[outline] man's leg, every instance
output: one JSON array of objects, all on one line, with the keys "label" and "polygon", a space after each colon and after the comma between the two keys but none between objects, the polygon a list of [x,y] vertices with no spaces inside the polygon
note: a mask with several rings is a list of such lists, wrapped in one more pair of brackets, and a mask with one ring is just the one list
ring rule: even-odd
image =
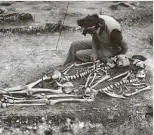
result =
[{"label": "man's leg", "polygon": [[76,52],[80,50],[88,49],[92,49],[92,40],[87,40],[83,41],[77,41],[72,43],[67,55],[67,57],[64,63],[65,66],[67,64],[73,62],[76,60]]},{"label": "man's leg", "polygon": [[85,50],[80,50],[76,52],[76,58],[80,60],[81,61],[86,62],[90,62],[91,61],[92,49],[83,49]]}]

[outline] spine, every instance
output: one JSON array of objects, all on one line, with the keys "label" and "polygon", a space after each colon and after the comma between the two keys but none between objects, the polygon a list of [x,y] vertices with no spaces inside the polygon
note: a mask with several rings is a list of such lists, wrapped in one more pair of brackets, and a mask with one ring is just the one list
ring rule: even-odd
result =
[{"label": "spine", "polygon": [[71,80],[69,81],[74,80],[75,80],[83,77],[94,71],[94,69],[87,69],[89,70],[85,70],[84,72],[73,74],[75,75],[71,75],[65,76],[66,81],[67,80]]}]

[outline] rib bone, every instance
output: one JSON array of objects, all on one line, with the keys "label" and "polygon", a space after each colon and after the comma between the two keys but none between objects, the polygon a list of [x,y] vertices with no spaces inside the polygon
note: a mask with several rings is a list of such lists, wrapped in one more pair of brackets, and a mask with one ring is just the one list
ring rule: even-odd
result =
[{"label": "rib bone", "polygon": [[74,63],[70,65],[70,66],[63,70],[63,74],[66,75],[71,68],[76,64]]},{"label": "rib bone", "polygon": [[90,73],[87,79],[85,86],[85,89],[88,85],[88,83],[92,74],[93,73]]},{"label": "rib bone", "polygon": [[90,87],[93,88],[99,84],[100,83],[110,78],[110,75],[106,74],[108,75],[106,75],[103,77],[96,83],[92,86]]},{"label": "rib bone", "polygon": [[135,92],[131,93],[126,93],[123,95],[127,97],[132,96],[140,92],[151,89],[152,87],[153,86],[148,86],[144,88],[137,91],[137,89]]},{"label": "rib bone", "polygon": [[[103,92],[112,97],[121,98],[126,98],[122,95],[120,95],[113,93],[115,92],[104,91]],[[102,94],[102,91],[101,92]]]},{"label": "rib bone", "polygon": [[121,79],[124,80],[128,79],[128,77],[130,77],[132,72],[130,70],[127,75],[123,78]]},{"label": "rib bone", "polygon": [[96,74],[98,73],[94,72],[94,74],[93,78],[90,83],[89,86],[91,86],[91,85],[94,81],[95,77],[96,79]]}]

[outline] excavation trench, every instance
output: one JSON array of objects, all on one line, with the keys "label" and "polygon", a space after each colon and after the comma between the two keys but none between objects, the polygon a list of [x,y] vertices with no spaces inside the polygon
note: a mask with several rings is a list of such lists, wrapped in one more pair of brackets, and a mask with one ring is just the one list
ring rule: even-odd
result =
[{"label": "excavation trench", "polygon": [[[151,122],[152,118],[151,112],[146,105],[147,101],[142,99],[143,92],[129,98],[123,99],[119,99],[111,97],[105,94],[100,94],[96,97],[94,102],[84,103],[66,102],[53,105],[39,106],[12,106],[8,108],[4,108],[0,109],[1,113],[0,117],[2,118],[0,122],[2,126],[1,130],[4,135],[7,132],[17,133],[24,132],[26,135],[38,133],[39,134],[48,132],[52,132],[52,134],[61,134],[65,133],[69,134],[78,133],[84,133],[88,134],[90,133],[99,134],[100,131],[109,135],[111,134],[107,130],[112,128],[114,134],[114,130],[122,131],[121,127],[125,128],[128,126],[132,125],[134,120],[136,120],[135,126],[139,126],[141,118],[144,117],[146,122]],[[147,72],[147,78],[146,82],[151,85],[151,81],[152,77],[150,72]],[[141,105],[140,108],[138,106],[134,107],[134,104],[139,103],[143,103],[144,102],[145,106]],[[83,82],[84,78],[76,82],[76,86]],[[107,85],[107,83],[103,83],[97,86],[101,88]],[[50,89],[50,85],[46,82],[44,85]],[[127,69],[124,68],[119,71],[123,72]],[[116,70],[111,73],[115,75]],[[140,133],[140,128],[136,130]],[[41,84],[38,84],[37,87],[41,86]],[[138,97],[136,100],[136,96]],[[151,91],[146,91],[149,92]]]},{"label": "excavation trench", "polygon": [[[112,134],[116,130],[122,132],[122,129],[119,127],[125,128],[133,124],[133,120],[136,120],[136,124],[133,126],[139,126],[141,120],[143,120],[142,118],[144,115],[146,123],[151,122],[152,118],[150,115],[146,115],[148,112],[147,107],[140,106],[140,109],[132,107],[128,106],[129,99],[124,100],[124,104],[121,104],[119,99],[115,101],[120,103],[117,106],[114,101],[116,100],[104,95],[100,95],[94,103],[84,103],[80,104],[76,103],[65,103],[59,104],[52,106],[45,106],[39,107],[39,113],[38,111],[38,107],[27,107],[26,109],[30,112],[24,111],[25,107],[20,107],[10,108],[9,115],[4,115],[1,112],[1,125],[0,129],[2,134],[11,133],[17,133],[19,134],[24,132],[25,135],[37,133],[45,133],[50,131],[54,134],[73,133],[77,133],[95,134],[106,133],[107,135],[111,134],[106,130],[112,128]],[[16,109],[20,113],[14,113],[12,109]],[[138,114],[137,112],[142,110],[142,114]],[[134,129],[138,132],[140,132],[140,129]],[[30,114],[33,112],[33,115]],[[108,106],[105,105],[108,104]]]},{"label": "excavation trench", "polygon": [[40,34],[45,34],[53,32],[59,32],[63,30],[64,31],[76,31],[77,29],[77,27],[69,26],[56,23],[48,23],[44,25],[32,26],[21,27],[20,29],[20,27],[14,28],[8,28],[0,29],[0,33],[5,34],[16,34],[20,35],[23,34],[27,35]]}]

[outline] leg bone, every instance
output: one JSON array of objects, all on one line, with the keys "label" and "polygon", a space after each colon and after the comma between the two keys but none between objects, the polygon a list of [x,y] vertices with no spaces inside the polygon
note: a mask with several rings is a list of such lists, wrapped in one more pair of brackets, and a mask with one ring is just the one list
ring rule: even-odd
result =
[{"label": "leg bone", "polygon": [[26,98],[19,98],[11,96],[5,95],[2,96],[10,99],[19,100],[24,100]]},{"label": "leg bone", "polygon": [[0,105],[3,109],[4,108],[11,106],[37,106],[46,105],[44,103],[34,104],[16,104],[4,103],[0,103]]},{"label": "leg bone", "polygon": [[[71,98],[69,99],[61,99],[53,100],[49,100],[49,105],[52,105],[63,102],[92,102],[95,100],[93,99],[77,99]],[[38,106],[42,105],[46,105],[46,100],[45,103],[35,103],[29,104],[25,103],[24,105],[24,103],[20,104],[22,103],[18,104],[4,103],[1,102],[1,107],[5,108],[3,107],[14,106],[37,106],[38,104]]]},{"label": "leg bone", "polygon": [[39,103],[44,103],[48,104],[49,103],[48,99],[41,99],[27,100],[16,100],[8,99],[7,102],[11,104],[22,104],[20,103],[25,104],[23,103],[29,104],[27,103],[31,104],[35,103],[39,104],[37,103],[41,104]]},{"label": "leg bone", "polygon": [[50,105],[52,105],[63,102],[93,102],[95,100],[93,99],[77,99],[71,98],[69,99],[62,99],[54,100],[50,100]]},{"label": "leg bone", "polygon": [[43,80],[45,81],[46,80],[50,79],[50,77],[44,76],[43,79],[40,79],[34,82],[24,86],[20,86],[9,88],[4,89],[4,91],[8,92],[15,91],[21,91],[27,89],[27,88],[30,89],[39,83]]},{"label": "leg bone", "polygon": [[34,82],[27,85],[27,88],[31,89],[32,88],[43,80],[43,81],[51,79],[50,77],[46,76],[44,76],[44,77]]},{"label": "leg bone", "polygon": [[[13,91],[9,93],[14,94],[27,95],[31,95],[35,93],[57,93],[55,94],[63,93],[62,90],[46,89],[40,88],[31,88],[33,89],[28,89],[21,91]],[[5,94],[6,94],[6,93],[5,92]]]},{"label": "leg bone", "polygon": [[[39,94],[40,95],[36,95],[36,97],[41,98],[45,97],[45,98],[49,99],[54,98],[81,98],[83,96],[81,95],[77,95],[63,94],[57,94],[47,95],[43,96]],[[35,95],[34,94],[34,96],[35,96]]]}]

